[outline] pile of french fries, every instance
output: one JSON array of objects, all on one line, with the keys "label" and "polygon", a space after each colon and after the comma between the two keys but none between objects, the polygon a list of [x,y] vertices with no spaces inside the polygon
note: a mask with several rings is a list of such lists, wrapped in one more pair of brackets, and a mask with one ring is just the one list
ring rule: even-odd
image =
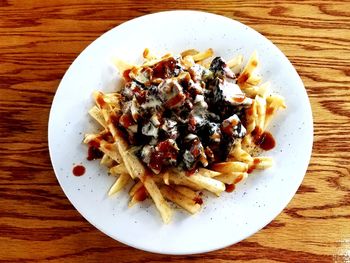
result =
[{"label": "pile of french fries", "polygon": [[[256,52],[254,52],[239,75],[237,82],[241,89],[249,97],[254,100],[250,110],[252,114],[247,115],[247,135],[241,140],[236,142],[230,152],[227,161],[211,165],[210,169],[200,168],[195,174],[188,176],[185,171],[175,168],[171,168],[157,175],[151,174],[135,154],[134,146],[128,144],[121,132],[112,122],[122,107],[119,93],[104,94],[100,92],[94,92],[93,96],[96,105],[89,110],[89,114],[101,125],[101,131],[95,134],[86,134],[84,140],[85,144],[97,143],[99,149],[104,154],[100,164],[109,168],[109,173],[117,178],[107,194],[111,195],[116,194],[132,181],[133,184],[129,191],[130,199],[129,206],[131,207],[146,197],[151,197],[164,223],[170,223],[173,212],[169,205],[168,200],[192,214],[199,212],[202,206],[201,195],[203,191],[207,191],[219,197],[228,185],[235,185],[245,180],[248,176],[248,171],[253,165],[255,169],[265,169],[272,166],[272,158],[255,156],[255,149],[251,134],[257,126],[264,130],[266,129],[273,116],[279,108],[286,108],[283,97],[269,93],[269,83],[260,84],[261,78],[254,72],[259,63]],[[203,52],[199,52],[195,50],[188,50],[181,53],[184,63],[198,63],[209,68],[209,64],[206,60],[214,54],[211,48]],[[150,54],[146,48],[143,54],[145,59],[144,65],[153,65],[168,55],[158,58]],[[235,69],[242,67],[243,57],[239,55],[226,63],[230,68]],[[116,65],[121,74],[127,69],[136,66],[117,60]],[[112,140],[103,139],[106,133],[112,134]]]}]

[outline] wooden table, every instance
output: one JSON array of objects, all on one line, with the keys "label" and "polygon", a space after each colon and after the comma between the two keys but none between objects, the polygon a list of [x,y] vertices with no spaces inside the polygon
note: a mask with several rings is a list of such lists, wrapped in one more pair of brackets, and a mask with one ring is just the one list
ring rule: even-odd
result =
[{"label": "wooden table", "polygon": [[[350,1],[321,1],[311,0],[296,4],[291,1],[187,1],[69,0],[0,0],[0,7],[0,171],[0,262],[168,262],[230,262],[350,262],[350,181],[349,176],[350,158]],[[314,120],[314,146],[311,162],[305,178],[296,195],[286,209],[272,222],[258,233],[240,243],[215,252],[190,256],[171,256],[152,254],[137,250],[117,242],[95,229],[74,209],[62,191],[53,172],[48,153],[47,132],[48,115],[53,97],[63,74],[74,59],[88,44],[104,32],[125,21],[149,13],[177,8],[208,11],[236,19],[252,27],[273,41],[288,57],[296,68],[305,84],[312,105]]]}]

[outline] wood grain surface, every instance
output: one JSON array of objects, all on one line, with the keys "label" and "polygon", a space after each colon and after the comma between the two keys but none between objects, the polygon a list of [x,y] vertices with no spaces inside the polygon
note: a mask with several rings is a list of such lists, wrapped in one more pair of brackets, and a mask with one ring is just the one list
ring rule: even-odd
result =
[{"label": "wood grain surface", "polygon": [[[350,180],[349,176],[350,158],[350,2],[310,0],[304,1],[176,1],[82,0],[0,0],[0,212],[0,262],[211,262],[350,262]],[[104,32],[127,20],[149,13],[179,8],[208,11],[236,19],[252,27],[273,41],[287,56],[296,68],[306,87],[312,106],[314,121],[314,144],[312,158],[305,178],[296,195],[283,212],[260,232],[237,244],[221,250],[205,254],[182,256],[158,255],[137,250],[117,242],[100,232],[87,222],[73,207],[65,196],[55,177],[49,157],[47,137],[48,116],[52,100],[61,78],[75,57],[92,41]]]}]

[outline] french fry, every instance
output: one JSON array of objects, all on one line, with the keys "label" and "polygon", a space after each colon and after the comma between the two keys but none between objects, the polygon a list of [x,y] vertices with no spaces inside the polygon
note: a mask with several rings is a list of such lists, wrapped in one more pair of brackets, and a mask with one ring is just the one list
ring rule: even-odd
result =
[{"label": "french fry", "polygon": [[237,79],[237,82],[240,87],[244,90],[244,89],[246,86],[246,84],[255,85],[257,84],[257,80],[258,80],[256,76],[253,76],[253,74],[259,63],[258,57],[256,51],[254,51],[248,61],[242,72]]},{"label": "french fry", "polygon": [[265,125],[266,107],[266,100],[258,95],[255,97],[255,101],[257,109],[257,113],[256,126],[261,128],[262,129]]},{"label": "french fry", "polygon": [[216,177],[215,179],[216,179],[226,184],[235,184],[245,180],[248,176],[249,175],[245,172],[232,172],[230,173],[226,173]]},{"label": "french fry", "polygon": [[253,163],[253,164],[255,167],[255,169],[265,169],[269,168],[273,166],[273,159],[270,157],[266,157],[260,156],[262,157],[255,157]]},{"label": "french fry", "polygon": [[107,167],[111,167],[113,165],[114,161],[109,155],[105,154],[104,154],[100,162],[100,164],[105,166]]},{"label": "french fry", "polygon": [[102,92],[95,94],[96,100],[101,109],[102,114],[107,124],[107,126],[113,137],[117,146],[117,150],[120,154],[123,162],[128,172],[133,179],[142,177],[145,173],[145,170],[142,164],[136,156],[132,153],[128,151],[129,147],[125,139],[121,136],[121,132],[115,127],[111,119],[109,112],[110,110],[105,102],[103,98]]},{"label": "french fry", "polygon": [[121,77],[122,76],[123,76],[124,71],[125,71],[132,68],[133,66],[133,65],[123,60],[115,58],[114,60],[113,58],[113,62],[118,71]]},{"label": "french fry", "polygon": [[248,164],[247,164],[243,162],[222,162],[220,163],[216,163],[211,166],[212,169],[219,172],[223,173],[238,172],[246,172],[248,169]]},{"label": "french fry", "polygon": [[164,184],[169,185],[170,184],[169,181],[169,173],[167,172],[166,171],[163,175],[163,180]]},{"label": "french fry", "polygon": [[263,98],[266,98],[268,94],[270,86],[271,85],[270,82],[266,82],[258,86],[252,86],[245,88],[244,92],[245,92],[246,95],[248,95],[248,97],[253,97],[253,98],[258,95]]},{"label": "french fry", "polygon": [[189,49],[187,50],[186,50],[180,53],[181,57],[183,58],[187,56],[193,56],[198,54],[200,52],[194,49]]},{"label": "french fry", "polygon": [[285,102],[283,97],[278,95],[274,95],[266,98],[266,115],[265,120],[264,129],[266,129],[272,118],[276,113],[278,109],[282,108],[286,108]]},{"label": "french fry", "polygon": [[255,100],[253,100],[252,105],[246,111],[246,120],[247,124],[246,126],[247,134],[249,134],[255,129],[256,125],[256,120],[258,115],[257,114],[257,104]]},{"label": "french fry", "polygon": [[197,188],[205,189],[219,196],[221,192],[225,191],[225,187],[223,183],[217,180],[213,179],[209,177],[203,176],[197,173],[189,176],[186,175],[184,171],[181,171],[177,169],[175,169],[170,172],[169,178],[170,176],[169,180],[176,184],[185,185],[189,186],[194,189],[196,189],[191,186],[196,184]]},{"label": "french fry", "polygon": [[119,164],[110,168],[110,173],[114,175],[116,175],[124,173],[128,173],[128,172],[124,164]]},{"label": "french fry", "polygon": [[118,178],[114,184],[113,184],[108,193],[109,197],[110,196],[116,193],[122,189],[129,181],[130,177],[128,174],[124,173],[122,173]]},{"label": "french fry", "polygon": [[120,154],[117,148],[116,144],[107,143],[106,141],[102,141],[101,140],[99,149],[104,153],[110,157],[112,159],[119,163],[121,163],[122,159]]},{"label": "french fry", "polygon": [[140,181],[139,181],[133,185],[130,190],[129,193],[130,196],[134,196],[134,195],[138,190],[139,189],[142,187],[143,187],[143,183]]},{"label": "french fry", "polygon": [[171,172],[168,173],[170,185],[171,184],[186,186],[194,190],[202,190],[204,189],[202,186],[198,185],[197,184],[192,182],[193,181],[188,180],[186,175],[182,176],[178,176],[177,173]]},{"label": "french fry", "polygon": [[233,68],[238,66],[242,64],[243,60],[243,56],[241,55],[239,55],[229,60],[226,64],[229,68]]},{"label": "french fry", "polygon": [[204,168],[199,168],[198,173],[199,174],[203,176],[209,177],[212,178],[217,176],[221,174],[222,173],[218,172]]},{"label": "french fry", "polygon": [[153,179],[149,176],[145,176],[143,182],[146,189],[149,194],[154,202],[159,212],[160,213],[164,223],[168,224],[170,222],[172,215],[172,211],[162,195],[159,189]]},{"label": "french fry", "polygon": [[90,116],[94,118],[102,127],[107,128],[106,122],[105,121],[102,115],[100,110],[97,106],[93,106],[89,111],[90,112],[88,112]]},{"label": "french fry", "polygon": [[135,192],[131,197],[131,201],[130,199],[128,206],[131,207],[137,203],[145,200],[148,196],[147,190],[146,189],[142,183],[141,182],[141,187],[138,187]]},{"label": "french fry", "polygon": [[242,149],[241,141],[238,141],[232,148],[229,154],[229,156],[233,158],[233,160],[247,163],[251,163],[253,160],[253,159],[250,154],[246,151]]},{"label": "french fry", "polygon": [[193,190],[185,186],[175,185],[177,186],[172,186],[172,188],[176,190],[178,192],[191,199],[191,200],[195,200],[198,196],[196,192]]},{"label": "french fry", "polygon": [[210,48],[206,50],[207,51],[197,53],[197,54],[192,56],[194,61],[196,62],[201,61],[210,57],[213,56],[213,52],[214,53],[212,49]]},{"label": "french fry", "polygon": [[173,202],[187,211],[192,214],[193,214],[197,213],[200,209],[200,205],[195,203],[195,201],[176,191],[170,187],[165,185],[164,185],[160,187],[161,194],[162,193],[163,194],[165,198]]}]

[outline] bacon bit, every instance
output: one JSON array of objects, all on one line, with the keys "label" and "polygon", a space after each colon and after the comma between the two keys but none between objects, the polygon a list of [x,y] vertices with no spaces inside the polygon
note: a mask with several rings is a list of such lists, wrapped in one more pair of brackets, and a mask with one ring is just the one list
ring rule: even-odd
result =
[{"label": "bacon bit", "polygon": [[192,200],[196,203],[194,204],[197,204],[202,205],[203,203],[203,201],[201,197],[197,196]]},{"label": "bacon bit", "polygon": [[176,106],[180,106],[177,104],[182,104],[185,100],[186,99],[186,95],[182,94],[184,93],[180,93],[171,98],[167,101],[166,102],[164,106],[168,108],[172,108]]},{"label": "bacon bit", "polygon": [[233,192],[235,188],[235,185],[233,184],[225,184],[225,191],[228,192]]}]

